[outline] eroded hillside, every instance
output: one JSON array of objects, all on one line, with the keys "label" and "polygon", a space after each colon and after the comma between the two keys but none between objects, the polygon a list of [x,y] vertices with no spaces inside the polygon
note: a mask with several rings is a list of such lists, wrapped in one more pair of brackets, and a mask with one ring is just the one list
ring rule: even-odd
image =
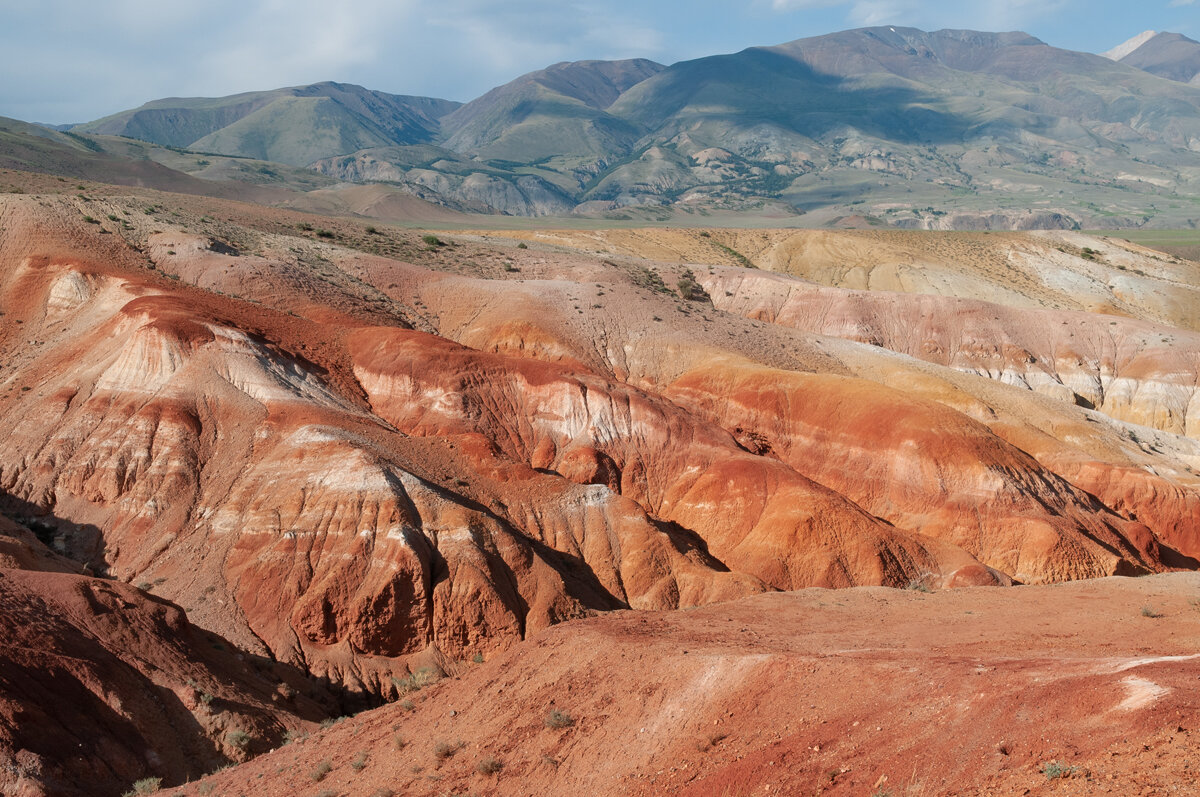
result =
[{"label": "eroded hillside", "polygon": [[666,610],[813,586],[946,587],[1035,583],[1195,568],[1200,554],[1195,333],[1195,264],[1115,241],[1072,236],[614,231],[509,237],[404,231],[224,201],[93,186],[89,193],[0,196],[0,484],[7,512],[37,526],[63,561],[144,589],[183,608],[191,622],[240,648],[370,701],[400,699],[414,671],[459,672],[469,658],[491,658],[559,622],[619,609]]}]

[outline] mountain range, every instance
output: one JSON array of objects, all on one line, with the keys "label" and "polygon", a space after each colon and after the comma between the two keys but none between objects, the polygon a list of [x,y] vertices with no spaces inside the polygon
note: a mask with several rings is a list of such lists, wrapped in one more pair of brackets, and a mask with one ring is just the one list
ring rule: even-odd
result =
[{"label": "mountain range", "polygon": [[[1117,49],[1119,60],[1054,48],[1027,34],[879,27],[838,33],[663,66],[648,60],[564,62],[518,78],[468,103],[392,95],[334,82],[214,99],[166,99],[72,128],[75,135],[127,137],[194,152],[259,159],[314,170],[343,183],[379,182],[460,211],[521,215],[590,215],[614,219],[733,212],[766,216],[809,216],[804,224],[858,223],[918,228],[975,227],[1188,226],[1199,217],[1200,90],[1184,81],[1194,80],[1200,45],[1178,34],[1143,35]],[[183,170],[206,176],[200,164]]]}]

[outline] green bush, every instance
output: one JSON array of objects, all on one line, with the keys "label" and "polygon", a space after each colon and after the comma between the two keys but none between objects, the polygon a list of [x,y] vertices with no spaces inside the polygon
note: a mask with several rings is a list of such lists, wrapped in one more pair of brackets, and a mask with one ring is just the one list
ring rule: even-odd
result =
[{"label": "green bush", "polygon": [[233,729],[226,734],[225,739],[226,743],[230,746],[237,749],[243,750],[248,747],[253,738],[252,735],[241,729]]},{"label": "green bush", "polygon": [[158,791],[161,783],[161,778],[157,777],[147,777],[134,782],[130,790],[124,793],[123,797],[138,797],[142,795],[148,795]]}]

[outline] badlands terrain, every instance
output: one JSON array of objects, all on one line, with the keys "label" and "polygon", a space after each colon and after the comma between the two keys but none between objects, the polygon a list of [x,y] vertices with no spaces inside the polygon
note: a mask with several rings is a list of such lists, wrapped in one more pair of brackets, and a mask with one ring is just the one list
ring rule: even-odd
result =
[{"label": "badlands terrain", "polygon": [[506,230],[408,198],[421,227],[6,170],[0,200],[0,609],[13,640],[0,652],[0,793],[20,795],[119,794],[162,786],[168,794],[810,794],[1185,793],[1195,779],[1200,561],[1200,262],[1124,240],[1119,233],[674,229]]}]

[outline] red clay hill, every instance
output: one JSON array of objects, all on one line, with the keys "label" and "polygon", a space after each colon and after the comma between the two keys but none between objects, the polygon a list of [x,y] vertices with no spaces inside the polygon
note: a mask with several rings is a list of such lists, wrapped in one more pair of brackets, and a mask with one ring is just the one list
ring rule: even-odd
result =
[{"label": "red clay hill", "polygon": [[[974,710],[965,685],[979,669],[985,724],[1034,757],[1035,717],[992,722],[1017,710],[1043,664],[1003,662],[1002,645],[1047,645],[1052,625],[1004,627],[1001,607],[1048,606],[1077,588],[981,589],[1196,569],[1200,548],[1194,332],[1187,323],[1197,265],[1113,244],[1100,260],[1039,234],[970,239],[926,234],[880,244],[879,273],[901,273],[886,260],[920,247],[938,291],[899,278],[886,293],[843,286],[786,242],[758,269],[726,264],[739,234],[714,231],[530,235],[521,244],[492,235],[385,229],[226,201],[93,186],[85,194],[0,195],[0,504],[38,539],[13,531],[1,587],[12,596],[14,628],[45,605],[49,623],[28,646],[41,652],[83,646],[68,677],[154,743],[148,748],[111,725],[88,738],[122,738],[109,783],[139,768],[173,786],[220,759],[252,754],[337,707],[402,701],[374,716],[366,761],[383,756],[377,727],[400,722],[416,680],[470,673],[440,682],[410,735],[430,742],[452,732],[480,750],[489,727],[519,729],[494,755],[546,786],[597,783],[610,793],[672,789],[740,793],[740,782],[855,784],[869,759],[896,785],[936,746],[916,722],[940,726],[935,681],[957,696],[943,706],[965,729]],[[865,646],[894,608],[916,627],[902,657],[824,659],[813,641],[797,641],[820,603],[848,602],[836,650]],[[27,699],[49,714],[11,737],[12,761],[48,761],[20,769],[21,789],[78,783],[68,749],[25,739],[26,728],[74,723],[52,688]],[[687,704],[699,692],[748,722],[748,707],[763,705],[763,727],[739,725],[741,761],[696,750],[702,721],[716,750],[724,713]],[[568,697],[497,678],[520,671],[539,684],[558,671],[580,722],[551,734],[540,716]],[[1076,271],[1110,276],[1104,306],[1065,306],[1055,288]],[[966,623],[981,652],[955,637],[936,673],[917,675],[921,649]],[[293,793],[306,771],[263,763],[255,793]],[[1062,272],[1045,290],[992,269],[989,258]],[[1079,588],[1081,594],[1183,588],[1175,577]],[[1152,283],[1154,301],[1115,297],[1130,268]],[[871,234],[841,233],[822,244],[865,258]],[[439,794],[471,773],[439,782],[432,769],[401,788]],[[218,723],[187,689],[243,707]],[[812,697],[837,683],[863,686],[840,708]],[[1071,742],[1089,756],[1120,742],[1108,731]],[[859,739],[868,725],[911,738],[911,747]],[[349,756],[351,725],[339,726],[324,757]],[[1181,606],[1167,619],[1129,618],[1156,630],[1193,619]],[[1101,703],[1073,698],[1061,722],[1098,712]],[[876,718],[863,693],[895,682]],[[893,590],[768,594],[811,587],[889,587]],[[155,694],[167,709],[153,722],[135,705]],[[281,681],[312,704],[278,704]],[[498,690],[517,689],[526,729]],[[1072,663],[1063,689],[1093,683]],[[951,253],[964,246],[983,255],[956,267]],[[1114,629],[1114,657],[1136,655]],[[807,710],[785,685],[805,682]],[[978,586],[958,596],[915,593]],[[647,702],[671,722],[642,717]],[[965,783],[958,763],[945,782]],[[17,667],[52,669],[35,657]],[[233,729],[257,741],[229,743]]]}]

